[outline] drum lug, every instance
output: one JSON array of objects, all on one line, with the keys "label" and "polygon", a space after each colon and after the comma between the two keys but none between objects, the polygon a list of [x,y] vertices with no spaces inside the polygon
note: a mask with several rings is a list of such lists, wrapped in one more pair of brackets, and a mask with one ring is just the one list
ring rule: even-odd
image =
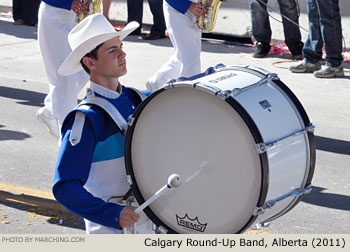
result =
[{"label": "drum lug", "polygon": [[168,230],[162,226],[160,226],[156,228],[155,233],[158,234],[167,234]]},{"label": "drum lug", "polygon": [[264,214],[265,210],[265,208],[263,207],[256,207],[253,211],[253,216],[259,216],[263,214]]},{"label": "drum lug", "polygon": [[269,227],[270,226],[270,222],[266,222],[262,223],[256,223],[255,225],[255,229],[258,230],[259,230],[265,227]]},{"label": "drum lug", "polygon": [[232,91],[228,90],[224,90],[226,91],[222,91],[217,94],[217,96],[223,100],[225,100],[231,95]]},{"label": "drum lug", "polygon": [[256,144],[256,146],[258,154],[262,154],[266,152],[269,148],[271,148],[274,144],[273,142],[269,142],[267,143],[260,143]]},{"label": "drum lug", "polygon": [[225,67],[225,65],[221,63],[217,64],[215,67],[214,65],[214,69],[220,69]]},{"label": "drum lug", "polygon": [[280,80],[280,79],[276,73],[273,73],[269,74],[269,79],[270,79],[275,81]]},{"label": "drum lug", "polygon": [[292,133],[277,139],[271,141],[259,143],[256,144],[256,147],[258,154],[262,154],[279,142],[290,137],[297,136],[301,134],[309,132],[313,132],[315,127],[311,124],[308,125],[308,126],[303,129],[292,132]]},{"label": "drum lug", "polygon": [[132,179],[130,175],[127,175],[126,178],[126,182],[131,186],[133,184]]},{"label": "drum lug", "polygon": [[131,115],[128,119],[128,126],[130,127],[134,124],[135,118],[132,116]]},{"label": "drum lug", "polygon": [[309,185],[307,185],[303,188],[294,189],[294,190],[287,193],[275,199],[267,201],[261,206],[257,206],[253,211],[253,215],[255,216],[259,216],[265,213],[265,210],[268,209],[272,208],[278,202],[290,197],[299,197],[306,194],[311,193],[312,187],[310,183]]}]

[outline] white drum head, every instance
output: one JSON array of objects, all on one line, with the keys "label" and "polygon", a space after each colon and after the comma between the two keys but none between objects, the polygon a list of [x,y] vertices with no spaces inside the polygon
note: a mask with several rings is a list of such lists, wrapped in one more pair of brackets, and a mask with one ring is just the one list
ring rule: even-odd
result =
[{"label": "white drum head", "polygon": [[262,171],[260,158],[256,150],[254,138],[243,119],[231,105],[206,91],[187,86],[179,86],[174,88],[166,89],[154,96],[147,103],[135,119],[131,132],[131,139],[126,145],[129,162],[128,173],[132,175],[134,189],[140,193],[137,198],[146,200],[167,183],[168,176],[175,173],[180,175],[183,184],[178,188],[170,190],[152,203],[146,212],[152,220],[156,216],[163,226],[167,229],[177,233],[236,233],[241,231],[251,220],[254,208],[257,206],[261,193],[263,171]]}]

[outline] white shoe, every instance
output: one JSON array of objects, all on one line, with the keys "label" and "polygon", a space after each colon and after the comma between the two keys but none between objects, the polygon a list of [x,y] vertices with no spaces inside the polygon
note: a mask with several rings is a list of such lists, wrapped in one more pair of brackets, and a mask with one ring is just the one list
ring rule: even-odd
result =
[{"label": "white shoe", "polygon": [[40,122],[44,124],[48,127],[48,132],[49,130],[50,134],[57,138],[60,138],[58,120],[53,117],[46,109],[44,106],[37,111],[36,116],[39,121]]}]

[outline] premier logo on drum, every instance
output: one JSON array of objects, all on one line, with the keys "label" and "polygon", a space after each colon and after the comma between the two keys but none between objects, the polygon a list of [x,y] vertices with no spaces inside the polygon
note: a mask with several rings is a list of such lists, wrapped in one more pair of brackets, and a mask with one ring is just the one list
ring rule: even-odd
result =
[{"label": "premier logo on drum", "polygon": [[189,218],[189,217],[187,214],[187,212],[184,217],[179,217],[176,213],[176,217],[178,225],[192,230],[200,232],[204,232],[206,228],[207,224],[208,223],[203,224],[199,222],[198,217],[197,217],[193,219]]}]

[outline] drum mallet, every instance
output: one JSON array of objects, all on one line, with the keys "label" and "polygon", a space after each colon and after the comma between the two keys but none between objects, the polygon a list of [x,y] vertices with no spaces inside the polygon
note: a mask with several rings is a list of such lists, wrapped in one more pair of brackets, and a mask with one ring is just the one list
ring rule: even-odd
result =
[{"label": "drum mallet", "polygon": [[[177,174],[173,174],[168,177],[168,183],[165,185],[154,194],[142,204],[134,210],[134,212],[139,213],[145,208],[167,191],[167,189],[176,188],[180,186],[181,184],[180,176]],[[133,226],[132,231],[133,229],[133,234],[136,234],[137,232],[137,223],[134,223]],[[124,233],[125,233],[124,229],[123,232]]]},{"label": "drum mallet", "polygon": [[145,208],[149,205],[155,200],[167,191],[167,189],[176,188],[180,186],[181,184],[180,176],[177,174],[171,174],[168,179],[168,183],[165,185],[154,194],[142,204],[134,210],[137,213],[139,213]]}]

